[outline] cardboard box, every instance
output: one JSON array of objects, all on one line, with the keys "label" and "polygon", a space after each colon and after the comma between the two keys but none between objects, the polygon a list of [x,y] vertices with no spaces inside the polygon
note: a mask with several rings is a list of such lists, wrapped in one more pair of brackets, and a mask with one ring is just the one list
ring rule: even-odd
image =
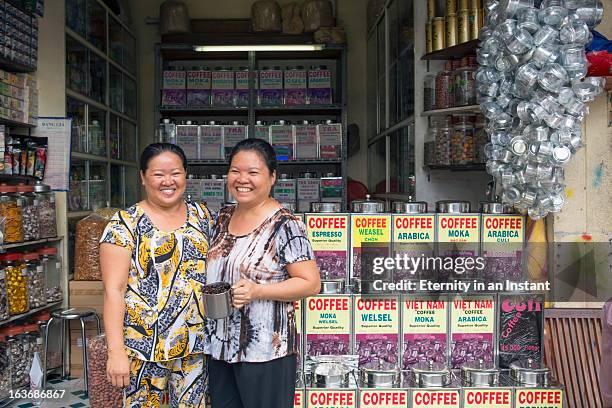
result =
[{"label": "cardboard box", "polygon": [[104,299],[103,285],[101,281],[69,281],[69,303],[70,307],[81,308],[87,308],[94,309],[102,319]]}]

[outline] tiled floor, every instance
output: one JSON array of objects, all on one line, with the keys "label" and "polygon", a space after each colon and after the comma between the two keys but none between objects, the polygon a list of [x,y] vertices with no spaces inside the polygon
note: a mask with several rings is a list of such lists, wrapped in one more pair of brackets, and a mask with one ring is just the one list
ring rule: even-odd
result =
[{"label": "tiled floor", "polygon": [[[52,380],[48,381],[48,389],[65,390],[63,398],[59,400],[45,400],[41,406],[43,408],[80,408],[89,407],[89,400],[84,394],[83,388],[84,388],[82,379],[74,379],[70,378],[66,380]],[[36,407],[33,403],[27,400],[20,400],[12,403],[11,407],[20,408]]]}]

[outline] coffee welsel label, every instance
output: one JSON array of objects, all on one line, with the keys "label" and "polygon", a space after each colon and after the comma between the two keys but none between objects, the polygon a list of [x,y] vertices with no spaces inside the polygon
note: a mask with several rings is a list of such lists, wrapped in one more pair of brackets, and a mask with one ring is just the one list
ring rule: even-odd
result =
[{"label": "coffee welsel label", "polygon": [[394,298],[385,298],[365,296],[355,298],[354,326],[355,330],[356,346],[356,352],[359,356],[360,364],[368,363],[372,361],[378,361],[382,359],[389,361],[394,360],[394,356],[398,356],[398,346],[399,320],[398,301]]},{"label": "coffee welsel label", "polygon": [[302,389],[296,389],[295,391],[294,398],[294,402],[293,407],[296,408],[303,408],[305,407],[304,394],[304,390]]},{"label": "coffee welsel label", "polygon": [[472,297],[453,297],[451,300],[451,364],[452,368],[460,368],[461,365],[467,362],[479,360],[481,358],[487,361],[493,361],[493,336],[495,325],[495,306],[493,296],[476,296]]},{"label": "coffee welsel label", "polygon": [[414,389],[412,395],[412,407],[414,408],[418,407],[425,408],[460,408],[460,396],[458,390],[428,390]]},{"label": "coffee welsel label", "polygon": [[563,389],[522,389],[518,388],[515,392],[514,408],[563,408]]},{"label": "coffee welsel label", "polygon": [[359,408],[406,408],[408,401],[408,393],[406,390],[390,389],[387,390],[383,389],[362,389],[360,393],[359,402]]},{"label": "coffee welsel label", "polygon": [[357,406],[356,390],[309,390],[307,404],[308,408],[353,408]]},{"label": "coffee welsel label", "polygon": [[315,214],[306,214],[306,220],[307,234],[312,246],[315,256],[317,264],[323,277],[332,279],[346,277],[349,240],[349,216],[345,214],[327,214],[323,215]]},{"label": "coffee welsel label", "polygon": [[512,408],[512,389],[507,389],[486,388],[482,389],[463,389],[462,408]]},{"label": "coffee welsel label", "polygon": [[447,333],[447,320],[448,302],[444,300],[438,300],[433,297],[411,296],[404,296],[401,303],[402,311],[403,353],[403,369],[407,370],[412,366],[418,363],[432,360],[446,363]]},{"label": "coffee welsel label", "polygon": [[361,254],[363,251],[362,245],[367,245],[367,250],[370,255],[376,254],[376,256],[385,257],[389,255],[389,245],[391,241],[391,216],[380,214],[373,215],[369,214],[351,214],[351,269],[353,277],[361,277]]},{"label": "coffee welsel label", "polygon": [[351,312],[351,297],[347,295],[331,296],[324,295],[305,299],[306,315],[305,327],[307,347],[306,355],[312,356],[321,355],[337,355],[350,354]]}]

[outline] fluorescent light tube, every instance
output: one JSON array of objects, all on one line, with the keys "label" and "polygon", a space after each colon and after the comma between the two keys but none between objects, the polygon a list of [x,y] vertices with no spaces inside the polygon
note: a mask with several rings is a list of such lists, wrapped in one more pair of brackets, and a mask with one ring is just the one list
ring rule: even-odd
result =
[{"label": "fluorescent light tube", "polygon": [[320,51],[325,47],[321,44],[291,44],[287,45],[202,45],[194,46],[194,51],[199,52],[222,52],[265,51]]}]

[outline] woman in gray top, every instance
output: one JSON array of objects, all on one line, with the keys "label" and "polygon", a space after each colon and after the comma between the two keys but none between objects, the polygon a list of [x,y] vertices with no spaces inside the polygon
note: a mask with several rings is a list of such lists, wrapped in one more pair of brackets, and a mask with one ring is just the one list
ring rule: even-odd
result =
[{"label": "woman in gray top", "polygon": [[318,294],[320,289],[320,280],[312,249],[306,235],[304,224],[271,197],[270,193],[276,177],[276,160],[274,151],[268,143],[260,139],[247,139],[237,144],[230,156],[230,165],[227,181],[229,190],[236,200],[238,205],[226,207],[220,211],[207,259],[207,282],[227,282],[233,285],[235,311],[228,319],[210,320],[207,325],[207,353],[209,357],[209,384],[213,407],[221,408],[289,408],[293,406],[296,372],[296,357],[299,342],[296,334],[294,301]]}]

